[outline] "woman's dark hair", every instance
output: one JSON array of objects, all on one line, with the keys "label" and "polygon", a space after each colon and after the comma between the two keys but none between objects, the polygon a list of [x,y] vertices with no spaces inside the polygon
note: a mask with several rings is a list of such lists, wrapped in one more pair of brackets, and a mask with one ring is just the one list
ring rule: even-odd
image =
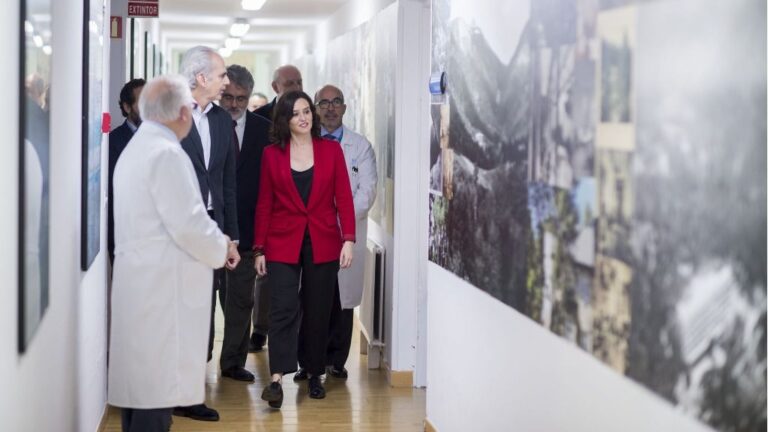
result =
[{"label": "woman's dark hair", "polygon": [[310,108],[312,115],[312,121],[311,136],[316,138],[320,136],[320,121],[317,115],[315,107],[310,97],[305,93],[301,91],[292,91],[282,95],[278,100],[275,105],[272,117],[272,126],[270,130],[270,141],[278,145],[281,149],[285,147],[285,143],[290,139],[291,133],[289,123],[293,116],[294,106],[297,100],[302,99],[306,100]]}]

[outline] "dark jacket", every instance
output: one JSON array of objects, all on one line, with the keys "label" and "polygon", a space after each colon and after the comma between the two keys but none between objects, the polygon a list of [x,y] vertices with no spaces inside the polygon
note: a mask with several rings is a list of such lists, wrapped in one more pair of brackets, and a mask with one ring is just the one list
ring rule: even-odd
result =
[{"label": "dark jacket", "polygon": [[260,116],[246,111],[246,117],[243,141],[237,163],[237,176],[236,174],[238,219],[240,238],[239,251],[250,251],[253,243],[255,210],[259,189],[260,172],[263,150],[269,143],[269,133],[271,122]]},{"label": "dark jacket", "polygon": [[273,118],[273,113],[276,103],[276,96],[272,101],[260,107],[253,112],[255,114],[263,117],[271,122]]},{"label": "dark jacket", "polygon": [[120,155],[127,145],[134,133],[131,129],[126,120],[123,124],[113,130],[109,134],[109,152],[108,177],[108,249],[110,260],[114,259],[114,217],[113,204],[114,200],[113,193],[113,183],[112,183],[115,166]]},{"label": "dark jacket", "polygon": [[211,139],[211,146],[209,166],[205,167],[202,142],[194,122],[189,134],[181,142],[182,147],[189,156],[195,171],[204,203],[208,205],[209,192],[211,197],[215,220],[221,230],[233,240],[239,239],[239,232],[237,224],[235,170],[235,157],[233,141],[233,130],[231,116],[223,109],[215,104],[207,114]]}]

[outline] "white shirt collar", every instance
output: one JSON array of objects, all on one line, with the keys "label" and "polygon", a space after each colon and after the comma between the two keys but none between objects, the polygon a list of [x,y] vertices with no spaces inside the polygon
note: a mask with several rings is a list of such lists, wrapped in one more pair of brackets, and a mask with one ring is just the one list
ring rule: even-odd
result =
[{"label": "white shirt collar", "polygon": [[236,120],[237,126],[240,127],[244,125],[246,117],[246,110],[244,110],[242,115],[241,116],[241,117]]}]

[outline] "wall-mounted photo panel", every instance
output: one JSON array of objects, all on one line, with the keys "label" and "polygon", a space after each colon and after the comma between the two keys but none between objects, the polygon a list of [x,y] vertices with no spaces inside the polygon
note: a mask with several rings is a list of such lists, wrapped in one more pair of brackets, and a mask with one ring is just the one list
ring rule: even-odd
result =
[{"label": "wall-mounted photo panel", "polygon": [[23,0],[20,4],[20,51],[19,116],[20,120],[19,153],[19,254],[19,321],[18,345],[20,353],[26,350],[42,320],[49,303],[49,260],[50,120],[50,103],[52,19],[50,0]]},{"label": "wall-mounted photo panel", "polygon": [[451,104],[432,106],[429,259],[520,312],[668,402],[678,410],[720,431],[746,432],[766,429],[766,2],[753,0],[551,1],[432,0],[432,73],[443,71],[451,78],[445,95]]},{"label": "wall-mounted photo panel", "polygon": [[103,61],[105,0],[85,0],[83,39],[83,123],[82,164],[81,263],[82,270],[87,270],[100,250],[101,192],[102,170],[101,162],[103,133],[102,128],[102,85],[104,66]]}]

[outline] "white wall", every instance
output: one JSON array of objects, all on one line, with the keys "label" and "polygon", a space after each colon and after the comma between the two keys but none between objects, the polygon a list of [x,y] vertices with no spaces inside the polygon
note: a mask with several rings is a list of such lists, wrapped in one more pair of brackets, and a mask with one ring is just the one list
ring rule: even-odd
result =
[{"label": "white wall", "polygon": [[80,272],[81,102],[82,62],[82,4],[53,1],[52,44],[50,207],[50,304],[26,352],[20,356],[17,351],[18,312],[17,232],[18,184],[18,84],[19,7],[18,3],[9,3],[0,18],[0,36],[6,43],[6,62],[0,68],[0,79],[12,89],[7,103],[0,106],[0,126],[7,137],[3,142],[4,158],[0,159],[0,181],[4,191],[5,211],[0,212],[0,271],[4,278],[4,300],[0,305],[0,327],[7,333],[0,347],[0,380],[3,384],[0,394],[0,416],[5,431],[94,431],[99,423],[105,400],[105,331],[104,327],[105,279],[103,254],[98,255],[88,274]]},{"label": "white wall", "polygon": [[[373,220],[369,220],[368,237],[386,248],[385,303],[385,342],[384,357],[390,368],[397,371],[414,371],[414,385],[422,386],[426,385],[426,261],[428,217],[427,199],[429,147],[418,144],[428,142],[429,122],[427,82],[429,71],[430,2],[426,0],[361,0],[349,2],[326,21],[315,28],[312,35],[303,40],[312,40],[312,53],[292,60],[302,71],[306,90],[310,92],[322,84],[338,82],[323,71],[328,43],[370,20],[383,10],[391,7],[397,9],[397,64],[395,96],[396,105],[394,235],[390,234]],[[304,50],[299,47],[295,51],[301,54]]]},{"label": "white wall", "polygon": [[494,431],[549,432],[553,431],[586,432],[609,431],[636,432],[647,431],[704,432],[710,429],[677,411],[656,395],[615,372],[587,353],[575,347],[523,315],[440,267],[429,263],[429,364],[427,382],[427,417],[439,432],[464,431]]}]

